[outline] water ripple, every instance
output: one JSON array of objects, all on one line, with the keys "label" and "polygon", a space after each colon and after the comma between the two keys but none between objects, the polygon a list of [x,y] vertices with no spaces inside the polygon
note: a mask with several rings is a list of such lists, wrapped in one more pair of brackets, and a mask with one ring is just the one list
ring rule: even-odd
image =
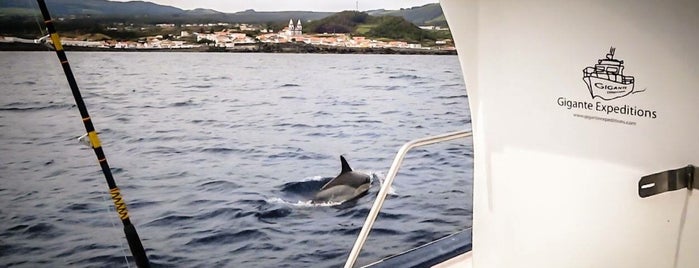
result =
[{"label": "water ripple", "polygon": [[[153,267],[340,267],[377,194],[381,180],[398,148],[405,142],[420,137],[469,128],[468,97],[465,92],[457,58],[431,56],[209,53],[69,53],[69,57],[113,173]],[[56,57],[49,53],[0,53],[0,95],[0,182],[0,224],[0,267],[124,267],[129,251],[102,173],[91,149],[75,142],[85,130],[67,86],[60,65],[46,65]],[[473,150],[471,142],[462,140],[413,151],[408,155],[358,264],[362,265],[470,226]],[[310,202],[320,188],[339,173],[341,153],[355,171],[371,171],[372,183],[367,196],[342,204],[314,204]],[[36,80],[28,70],[42,70],[45,79]]]}]

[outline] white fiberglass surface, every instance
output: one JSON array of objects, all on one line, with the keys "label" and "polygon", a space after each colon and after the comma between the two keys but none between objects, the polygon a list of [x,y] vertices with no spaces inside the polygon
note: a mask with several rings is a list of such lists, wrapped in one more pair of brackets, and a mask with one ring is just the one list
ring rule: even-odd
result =
[{"label": "white fiberglass surface", "polygon": [[[474,198],[473,267],[696,267],[699,263],[699,239],[699,221],[699,197],[685,189],[645,198],[638,197],[638,181],[642,176],[691,164],[699,165],[699,143],[696,138],[699,128],[699,72],[699,52],[695,49],[699,42],[697,33],[699,2],[659,1],[455,1],[445,0],[442,4],[457,47],[466,83],[473,120],[474,142]],[[613,68],[597,68],[599,64],[613,65]]]}]

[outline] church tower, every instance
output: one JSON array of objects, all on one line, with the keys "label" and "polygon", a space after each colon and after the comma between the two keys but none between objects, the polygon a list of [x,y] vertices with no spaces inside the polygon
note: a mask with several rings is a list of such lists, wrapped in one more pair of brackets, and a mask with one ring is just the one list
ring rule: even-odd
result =
[{"label": "church tower", "polygon": [[291,18],[288,25],[287,34],[287,36],[292,36],[296,33],[295,32],[293,21]]},{"label": "church tower", "polygon": [[301,36],[302,34],[302,28],[301,21],[299,18],[296,26],[295,29],[295,35]]}]

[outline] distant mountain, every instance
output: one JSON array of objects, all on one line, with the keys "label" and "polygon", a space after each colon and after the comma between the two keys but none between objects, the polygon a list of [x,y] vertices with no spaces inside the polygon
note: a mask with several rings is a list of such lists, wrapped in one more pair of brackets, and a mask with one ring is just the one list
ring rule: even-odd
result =
[{"label": "distant mountain", "polygon": [[[154,3],[141,1],[121,2],[114,2],[106,0],[53,0],[45,2],[53,16],[86,15],[101,15],[105,16],[124,15],[156,15],[154,16],[179,14],[184,12],[183,10],[175,7],[156,4]],[[0,14],[9,12],[6,11],[22,11],[32,13],[38,12],[38,6],[35,1],[19,0],[2,0],[0,3]]]},{"label": "distant mountain", "polygon": [[[210,9],[203,9],[185,10],[170,6],[161,5],[149,2],[140,1],[116,2],[105,0],[53,0],[46,3],[48,7],[54,17],[80,17],[103,18],[122,18],[126,19],[137,18],[144,22],[151,23],[159,23],[170,22],[174,23],[195,22],[229,22],[252,23],[280,22],[292,18],[306,21],[319,19],[335,13],[331,12],[291,11],[269,12],[258,12],[251,10],[232,13],[225,13]],[[33,15],[38,13],[38,7],[34,1],[26,0],[0,0],[0,17]]]},{"label": "distant mountain", "polygon": [[[290,11],[268,12],[258,12],[254,10],[249,10],[232,13],[225,13],[210,9],[204,9],[184,10],[179,8],[142,1],[116,2],[105,0],[51,0],[46,3],[54,17],[80,17],[111,18],[139,18],[145,22],[156,23],[212,22],[267,23],[275,23],[287,21],[291,19],[300,19],[304,21],[318,20],[334,14],[334,12]],[[439,3],[435,3],[413,8],[397,10],[378,10],[368,11],[368,15],[379,16],[387,15],[394,16],[400,16],[417,25],[446,25]],[[0,17],[34,15],[38,13],[37,4],[31,0],[0,0]]]},{"label": "distant mountain", "polygon": [[[367,12],[347,11],[338,13],[328,12],[294,11],[258,12],[252,9],[233,13],[226,13],[204,8],[185,10],[179,8],[142,1],[116,2],[105,0],[51,0],[46,2],[54,18],[68,18],[56,26],[59,31],[76,34],[101,33],[120,39],[131,39],[146,33],[129,30],[122,30],[118,32],[105,32],[106,25],[122,25],[129,24],[136,27],[147,27],[151,25],[163,23],[183,24],[190,23],[195,24],[219,22],[261,24],[265,28],[280,30],[287,24],[290,19],[303,21],[304,32],[313,29],[312,32],[349,32],[370,37],[382,37],[414,41],[450,38],[450,33],[429,33],[418,29],[415,25],[446,25],[439,3],[398,10],[375,10]],[[36,19],[40,14],[37,4],[32,0],[0,0],[0,35],[35,37],[40,31],[37,26]],[[332,15],[332,19],[324,20]],[[346,19],[359,21],[351,22]]]},{"label": "distant mountain", "polygon": [[434,3],[432,4],[427,4],[422,6],[396,10],[383,10],[385,9],[367,11],[368,14],[374,16],[397,16],[402,17],[416,25],[422,25],[445,26],[447,25],[442,9],[439,3]]},{"label": "distant mountain", "polygon": [[[144,22],[157,23],[170,22],[174,23],[195,22],[229,22],[252,23],[280,22],[293,18],[305,21],[319,19],[334,14],[333,12],[292,11],[268,12],[258,12],[251,10],[232,13],[225,13],[210,9],[183,10],[175,7],[156,4],[142,1],[116,2],[105,0],[53,0],[47,2],[48,7],[54,17],[82,17],[103,18],[138,18]],[[22,0],[0,0],[0,16],[24,16],[38,13],[38,7],[34,1]]]},{"label": "distant mountain", "polygon": [[303,21],[317,20],[334,14],[334,12],[323,12],[301,11],[285,11],[263,12],[258,12],[254,10],[247,10],[242,12],[230,13],[226,13],[226,21],[231,22],[256,23],[283,22],[288,22],[289,19],[300,19]]},{"label": "distant mountain", "polygon": [[226,13],[221,12],[211,9],[198,8],[196,9],[183,11],[187,14],[192,15],[221,15]]}]

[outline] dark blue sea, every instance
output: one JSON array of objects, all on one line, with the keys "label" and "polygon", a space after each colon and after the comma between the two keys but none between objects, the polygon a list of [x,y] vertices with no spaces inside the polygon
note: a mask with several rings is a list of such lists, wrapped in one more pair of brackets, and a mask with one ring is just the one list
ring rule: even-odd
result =
[{"label": "dark blue sea", "polygon": [[[76,52],[67,54],[116,180],[153,266],[160,267],[340,267],[345,261],[399,147],[412,139],[471,128],[468,99],[456,56],[192,53],[136,53]],[[103,176],[92,150],[76,141],[85,131],[59,61],[52,52],[0,52],[0,267],[135,267]],[[472,226],[472,141],[464,139],[417,149],[409,153],[357,263],[367,264]],[[344,155],[353,169],[371,174],[373,179],[370,193],[347,207],[308,202],[320,185],[340,172],[339,155]]]}]

